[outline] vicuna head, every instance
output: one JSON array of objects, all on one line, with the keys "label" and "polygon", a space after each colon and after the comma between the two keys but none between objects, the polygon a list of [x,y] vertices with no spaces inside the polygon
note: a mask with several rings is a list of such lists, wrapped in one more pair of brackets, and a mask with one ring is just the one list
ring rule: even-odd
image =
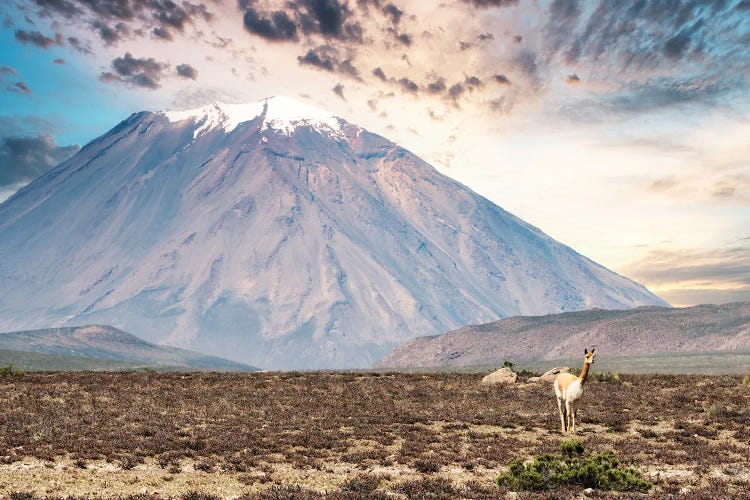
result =
[{"label": "vicuna head", "polygon": [[595,349],[590,350],[589,352],[585,347],[585,363],[590,365],[594,363],[595,359],[594,351]]}]

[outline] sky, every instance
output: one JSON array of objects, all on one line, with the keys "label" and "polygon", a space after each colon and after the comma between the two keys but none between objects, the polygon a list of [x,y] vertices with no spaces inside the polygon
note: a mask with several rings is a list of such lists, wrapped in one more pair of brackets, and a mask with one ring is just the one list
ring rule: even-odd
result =
[{"label": "sky", "polygon": [[750,300],[750,0],[636,0],[600,1],[454,0],[442,2],[383,0],[5,0],[0,7],[0,202],[136,111],[189,109],[215,102],[253,102],[271,95],[283,95],[323,108],[412,150],[441,171],[602,265],[638,281],[674,306]]}]

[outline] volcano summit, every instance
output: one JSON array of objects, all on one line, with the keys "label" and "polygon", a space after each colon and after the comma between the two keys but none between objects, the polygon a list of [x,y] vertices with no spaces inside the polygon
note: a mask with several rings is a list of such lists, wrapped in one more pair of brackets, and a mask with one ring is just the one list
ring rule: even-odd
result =
[{"label": "volcano summit", "polygon": [[665,304],[645,288],[598,265],[444,175],[400,146],[332,115],[300,103],[278,97],[242,105],[216,104],[191,111],[136,113],[0,205],[0,331],[107,323],[153,342],[194,349],[268,369],[366,367],[404,341],[510,315],[543,314],[600,307],[609,309]]}]

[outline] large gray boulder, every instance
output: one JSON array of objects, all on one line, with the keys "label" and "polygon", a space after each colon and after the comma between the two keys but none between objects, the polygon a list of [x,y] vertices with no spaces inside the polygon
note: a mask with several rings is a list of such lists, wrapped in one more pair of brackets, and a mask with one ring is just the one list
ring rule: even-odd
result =
[{"label": "large gray boulder", "polygon": [[513,384],[517,381],[518,375],[509,368],[503,367],[494,372],[489,374],[483,378],[481,383],[484,385],[505,384]]},{"label": "large gray boulder", "polygon": [[538,377],[533,377],[528,379],[529,383],[539,382],[540,383],[549,382],[553,382],[558,374],[563,373],[570,373],[570,367],[556,367],[549,370],[542,375]]}]

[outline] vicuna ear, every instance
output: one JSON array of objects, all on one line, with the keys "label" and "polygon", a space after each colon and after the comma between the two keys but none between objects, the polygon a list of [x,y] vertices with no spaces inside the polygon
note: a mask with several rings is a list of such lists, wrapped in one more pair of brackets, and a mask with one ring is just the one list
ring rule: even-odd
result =
[{"label": "vicuna ear", "polygon": [[584,352],[586,354],[588,354],[588,351],[585,347]]},{"label": "vicuna ear", "polygon": [[595,349],[596,348],[592,348],[591,353],[593,354]]}]

